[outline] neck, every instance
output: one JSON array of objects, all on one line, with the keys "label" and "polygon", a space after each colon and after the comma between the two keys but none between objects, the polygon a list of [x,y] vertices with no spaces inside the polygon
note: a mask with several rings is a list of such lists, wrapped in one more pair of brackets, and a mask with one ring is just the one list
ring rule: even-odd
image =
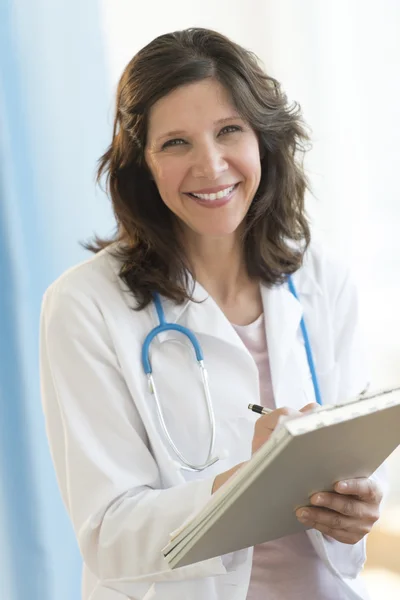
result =
[{"label": "neck", "polygon": [[230,237],[205,238],[201,236],[191,236],[191,240],[186,240],[186,247],[190,263],[194,272],[195,279],[205,288],[216,301],[225,304],[233,300],[241,290],[249,284],[250,280],[248,275],[244,257],[243,246],[239,232]]}]

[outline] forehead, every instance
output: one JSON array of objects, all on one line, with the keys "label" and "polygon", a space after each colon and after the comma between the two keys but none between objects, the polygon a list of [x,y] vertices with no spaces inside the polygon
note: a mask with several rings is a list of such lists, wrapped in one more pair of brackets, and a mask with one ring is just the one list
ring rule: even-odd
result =
[{"label": "forehead", "polygon": [[215,121],[231,116],[239,116],[226,89],[218,82],[212,79],[208,79],[182,86],[174,90],[156,102],[150,110],[148,122],[148,138],[162,135],[170,130],[177,130],[188,131],[203,127]]}]

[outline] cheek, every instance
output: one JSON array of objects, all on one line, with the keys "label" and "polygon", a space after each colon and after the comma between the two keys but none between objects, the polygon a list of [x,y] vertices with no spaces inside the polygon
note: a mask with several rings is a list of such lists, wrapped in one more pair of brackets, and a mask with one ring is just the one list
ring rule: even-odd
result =
[{"label": "cheek", "polygon": [[253,143],[247,144],[241,150],[240,154],[238,158],[241,172],[249,181],[253,185],[258,185],[261,178],[261,170],[260,155],[259,151],[258,142],[254,141]]},{"label": "cheek", "polygon": [[244,176],[246,177],[248,184],[251,188],[258,187],[261,177],[261,166],[255,155],[254,159],[253,161],[251,156],[247,156],[246,161],[242,164],[242,168],[241,170]]},{"label": "cheek", "polygon": [[182,168],[173,161],[165,161],[163,164],[158,166],[155,172],[155,180],[160,192],[162,196],[174,194],[179,191],[184,175]]}]

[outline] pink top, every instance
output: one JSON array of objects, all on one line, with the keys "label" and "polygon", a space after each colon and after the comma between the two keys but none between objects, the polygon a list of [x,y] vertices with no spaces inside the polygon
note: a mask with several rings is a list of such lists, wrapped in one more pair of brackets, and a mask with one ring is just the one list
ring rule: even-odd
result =
[{"label": "pink top", "polygon": [[[340,586],[338,578],[328,569],[318,556],[305,532],[301,532],[278,540],[255,546],[254,551],[251,577],[247,600],[302,600],[310,598],[321,600],[337,600],[340,596]],[[251,354],[259,370],[260,392],[260,403],[269,408],[275,408],[270,371],[264,317],[263,313],[255,322],[246,326],[233,325],[236,331]]]}]

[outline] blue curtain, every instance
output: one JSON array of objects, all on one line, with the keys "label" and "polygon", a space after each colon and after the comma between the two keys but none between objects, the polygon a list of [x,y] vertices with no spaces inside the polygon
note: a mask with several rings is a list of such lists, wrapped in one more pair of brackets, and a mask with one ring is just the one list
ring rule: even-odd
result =
[{"label": "blue curtain", "polygon": [[67,268],[89,256],[78,244],[96,232],[103,235],[113,232],[114,223],[108,201],[94,186],[95,163],[108,144],[111,133],[112,104],[105,66],[98,3],[94,0],[35,0],[0,0],[0,393],[0,598],[6,600],[74,600],[80,599],[81,561],[70,523],[59,494],[47,444],[41,407],[38,365],[38,331],[41,300],[46,287]]}]

